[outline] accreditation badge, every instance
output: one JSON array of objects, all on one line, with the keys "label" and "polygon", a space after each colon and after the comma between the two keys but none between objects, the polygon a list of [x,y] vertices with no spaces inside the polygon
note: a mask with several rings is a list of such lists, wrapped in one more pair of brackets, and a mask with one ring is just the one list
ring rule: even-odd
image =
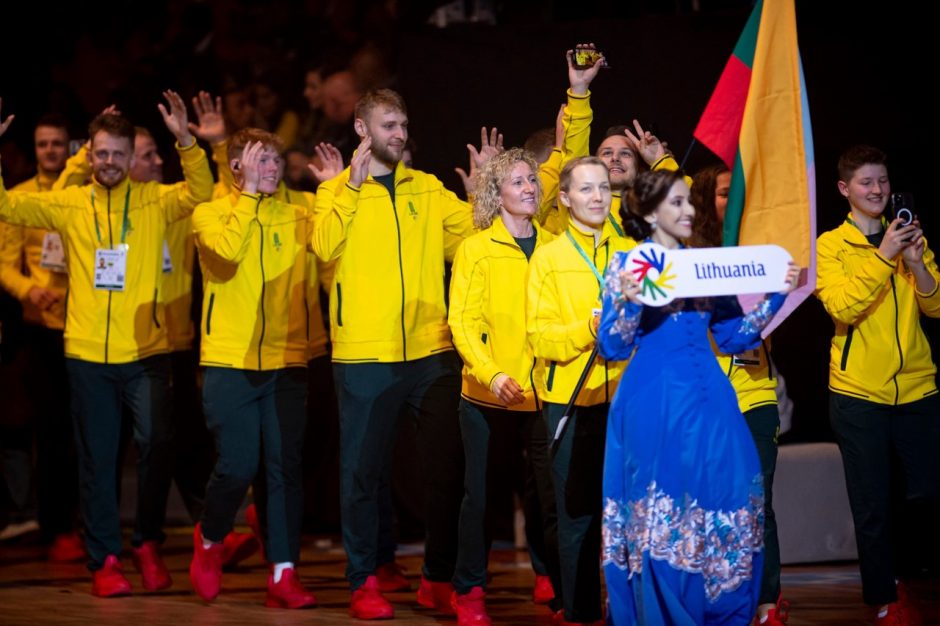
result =
[{"label": "accreditation badge", "polygon": [[47,232],[44,237],[39,265],[42,268],[58,273],[67,273],[67,268],[64,255],[64,250],[61,238],[58,232]]},{"label": "accreditation badge", "polygon": [[167,274],[172,273],[173,269],[173,265],[170,253],[168,242],[164,239],[163,246],[163,254],[162,273]]},{"label": "accreditation badge", "polygon": [[95,289],[111,291],[124,291],[126,278],[127,246],[120,246],[114,249],[97,248],[95,252],[94,285]]}]

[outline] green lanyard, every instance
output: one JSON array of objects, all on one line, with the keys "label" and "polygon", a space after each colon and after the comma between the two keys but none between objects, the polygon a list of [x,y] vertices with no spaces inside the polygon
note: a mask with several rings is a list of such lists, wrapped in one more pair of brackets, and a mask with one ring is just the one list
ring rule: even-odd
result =
[{"label": "green lanyard", "polygon": [[623,237],[625,236],[624,232],[611,213],[608,213],[608,220],[614,229],[618,236]]},{"label": "green lanyard", "polygon": [[591,260],[572,235],[570,231],[566,231],[566,235],[574,247],[586,263],[591,269],[594,274],[599,286],[599,297],[603,297],[603,291],[604,281],[603,277],[596,267],[593,261]]},{"label": "green lanyard", "polygon": [[[129,227],[128,213],[129,205],[129,199],[130,185],[128,184],[126,192],[124,205],[120,243],[124,244]],[[95,188],[92,186],[91,196],[91,200],[95,222],[96,233],[99,243],[103,244],[95,206]],[[109,214],[109,233],[110,231],[110,212]]]}]

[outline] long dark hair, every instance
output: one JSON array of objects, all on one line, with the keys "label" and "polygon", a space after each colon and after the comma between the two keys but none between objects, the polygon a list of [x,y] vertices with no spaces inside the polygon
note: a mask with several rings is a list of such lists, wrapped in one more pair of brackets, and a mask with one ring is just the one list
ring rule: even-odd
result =
[{"label": "long dark hair", "polygon": [[643,172],[638,174],[633,186],[622,203],[620,213],[625,232],[635,240],[641,241],[649,237],[652,232],[652,227],[644,218],[654,212],[667,196],[670,189],[675,182],[684,178],[681,171],[658,170]]},{"label": "long dark hair", "polygon": [[717,213],[715,202],[715,195],[718,177],[730,170],[721,162],[699,171],[694,177],[690,193],[690,202],[696,210],[693,226],[693,232],[688,242],[689,247],[719,247],[723,244],[722,222]]}]

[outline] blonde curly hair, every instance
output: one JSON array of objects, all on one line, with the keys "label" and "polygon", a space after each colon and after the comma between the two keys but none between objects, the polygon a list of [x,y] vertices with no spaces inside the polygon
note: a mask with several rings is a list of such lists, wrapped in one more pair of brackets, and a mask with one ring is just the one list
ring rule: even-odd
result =
[{"label": "blonde curly hair", "polygon": [[521,148],[512,148],[499,154],[487,161],[485,165],[477,171],[474,178],[475,190],[473,213],[473,219],[475,227],[481,230],[489,227],[497,217],[502,206],[501,197],[501,186],[508,178],[513,167],[520,162],[528,164],[536,178],[536,204],[540,205],[542,194],[541,182],[537,175],[538,171],[538,166],[532,153]]}]

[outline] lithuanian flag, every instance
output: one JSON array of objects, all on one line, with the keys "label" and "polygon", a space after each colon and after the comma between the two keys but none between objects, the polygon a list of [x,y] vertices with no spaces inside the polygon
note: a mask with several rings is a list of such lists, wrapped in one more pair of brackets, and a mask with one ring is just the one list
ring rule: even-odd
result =
[{"label": "lithuanian flag", "polygon": [[724,223],[724,245],[778,244],[788,250],[795,261],[807,270],[808,280],[790,296],[784,310],[775,318],[778,323],[815,288],[815,169],[811,126],[801,61],[798,49],[794,0],[758,0],[696,128],[694,136],[724,161],[732,172],[731,188]]}]

